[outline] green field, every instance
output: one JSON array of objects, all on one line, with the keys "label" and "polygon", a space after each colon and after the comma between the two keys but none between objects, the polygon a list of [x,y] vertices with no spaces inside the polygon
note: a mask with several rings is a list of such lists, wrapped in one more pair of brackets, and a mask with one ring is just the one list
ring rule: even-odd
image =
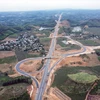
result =
[{"label": "green field", "polygon": [[79,73],[73,74],[68,74],[68,77],[72,80],[79,83],[91,83],[98,79],[97,76],[88,74],[89,73],[80,72]]},{"label": "green field", "polygon": [[15,56],[12,56],[10,57],[1,58],[0,60],[0,64],[6,63],[10,64],[9,63],[17,62],[15,61],[17,60]]},{"label": "green field", "polygon": [[77,40],[84,45],[89,46],[99,46],[100,44],[92,40]]}]

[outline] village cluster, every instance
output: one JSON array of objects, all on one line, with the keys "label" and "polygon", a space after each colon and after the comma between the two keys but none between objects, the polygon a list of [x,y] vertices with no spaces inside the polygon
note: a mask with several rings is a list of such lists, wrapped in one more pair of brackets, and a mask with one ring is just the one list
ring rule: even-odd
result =
[{"label": "village cluster", "polygon": [[34,51],[39,51],[44,50],[43,45],[42,45],[37,37],[33,35],[24,34],[23,36],[22,34],[15,40],[7,41],[4,43],[0,44],[0,51],[9,51],[14,49],[17,48],[20,50],[25,51],[31,50]]}]

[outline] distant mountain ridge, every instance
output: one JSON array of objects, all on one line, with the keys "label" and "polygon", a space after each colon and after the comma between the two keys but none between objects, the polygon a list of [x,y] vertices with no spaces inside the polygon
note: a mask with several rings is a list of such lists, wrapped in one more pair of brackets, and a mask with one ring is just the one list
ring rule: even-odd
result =
[{"label": "distant mountain ridge", "polygon": [[82,23],[81,25],[88,25],[90,27],[100,27],[100,19],[91,19],[87,21]]}]

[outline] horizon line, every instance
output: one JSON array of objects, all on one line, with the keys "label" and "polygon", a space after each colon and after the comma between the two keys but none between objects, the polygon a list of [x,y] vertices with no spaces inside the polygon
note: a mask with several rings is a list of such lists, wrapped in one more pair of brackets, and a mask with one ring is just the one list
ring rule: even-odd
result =
[{"label": "horizon line", "polygon": [[8,10],[2,11],[0,11],[1,12],[25,12],[38,11],[48,11],[61,10],[100,10],[100,8],[96,9],[91,9],[79,8],[66,8],[62,9],[58,8],[60,9],[39,9],[35,10],[37,9],[31,10],[10,10],[6,11]]}]

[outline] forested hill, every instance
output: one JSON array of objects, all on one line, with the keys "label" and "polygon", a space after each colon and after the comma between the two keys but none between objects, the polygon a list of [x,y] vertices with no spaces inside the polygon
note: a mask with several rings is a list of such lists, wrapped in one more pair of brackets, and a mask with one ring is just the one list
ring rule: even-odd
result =
[{"label": "forested hill", "polygon": [[100,27],[100,19],[91,19],[87,21],[82,23],[81,25],[88,25],[90,27]]},{"label": "forested hill", "polygon": [[54,27],[56,24],[55,19],[56,21],[57,17],[55,17],[55,13],[57,12],[51,11],[36,11],[32,12],[4,12],[0,13],[0,40],[1,40],[10,35],[16,33],[20,33],[18,32],[30,30],[35,27],[32,26],[49,27]]}]

